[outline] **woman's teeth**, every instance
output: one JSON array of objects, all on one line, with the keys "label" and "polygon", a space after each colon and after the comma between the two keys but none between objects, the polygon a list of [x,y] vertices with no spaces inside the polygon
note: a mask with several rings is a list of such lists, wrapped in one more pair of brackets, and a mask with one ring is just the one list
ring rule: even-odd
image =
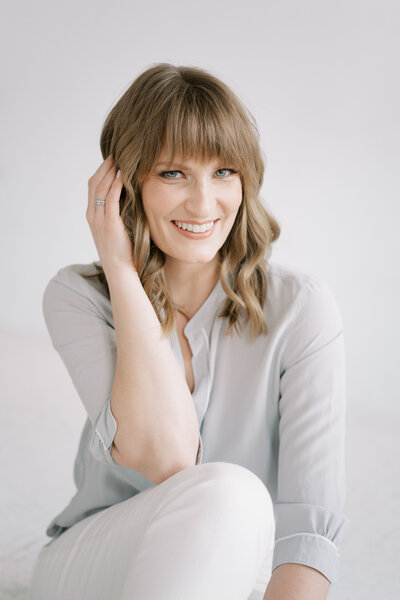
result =
[{"label": "woman's teeth", "polygon": [[176,225],[184,230],[190,231],[193,232],[203,232],[209,230],[213,227],[214,221],[213,221],[209,223],[200,225],[196,224],[192,224],[177,222],[179,221],[173,221]]}]

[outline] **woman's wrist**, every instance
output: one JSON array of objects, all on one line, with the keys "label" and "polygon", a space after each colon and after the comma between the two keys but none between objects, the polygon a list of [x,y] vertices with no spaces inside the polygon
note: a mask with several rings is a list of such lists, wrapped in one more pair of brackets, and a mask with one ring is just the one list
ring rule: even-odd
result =
[{"label": "woman's wrist", "polygon": [[131,278],[136,278],[140,280],[138,273],[133,266],[125,265],[106,265],[108,266],[102,265],[109,287],[115,284],[119,285],[118,284],[122,281]]}]

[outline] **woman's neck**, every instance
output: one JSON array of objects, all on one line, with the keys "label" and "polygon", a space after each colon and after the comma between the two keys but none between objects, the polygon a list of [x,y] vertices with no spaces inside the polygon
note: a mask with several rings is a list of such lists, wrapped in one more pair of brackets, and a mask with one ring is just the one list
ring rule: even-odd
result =
[{"label": "woman's neck", "polygon": [[166,262],[165,269],[165,274],[167,289],[173,301],[179,308],[180,312],[190,319],[199,309],[211,293],[219,279],[220,268],[218,261],[213,261],[204,265],[185,263],[174,261],[174,263]]}]

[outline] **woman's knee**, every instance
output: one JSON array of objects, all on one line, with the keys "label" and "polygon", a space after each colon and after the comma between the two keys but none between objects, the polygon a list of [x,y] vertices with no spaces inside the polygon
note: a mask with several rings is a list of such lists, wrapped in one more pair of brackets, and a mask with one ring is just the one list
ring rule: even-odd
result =
[{"label": "woman's knee", "polygon": [[268,489],[259,477],[252,471],[238,464],[219,461],[198,465],[193,469],[200,483],[208,481],[208,485],[200,486],[201,496],[208,509],[214,505],[216,511],[249,511],[256,515],[258,519],[265,519],[268,528],[274,520],[273,504]]},{"label": "woman's knee", "polygon": [[197,465],[198,473],[201,478],[204,477],[213,481],[220,493],[224,494],[234,490],[239,494],[241,493],[249,495],[252,497],[261,496],[262,502],[266,499],[271,502],[269,491],[261,479],[252,471],[238,464],[219,461]]},{"label": "woman's knee", "polygon": [[260,478],[250,470],[238,464],[219,461],[196,465],[180,471],[153,488],[147,499],[146,512],[149,518],[148,524],[158,520],[159,516],[174,515],[174,519],[184,518],[188,520],[187,527],[198,528],[208,531],[223,531],[228,529],[247,536],[260,535],[270,539],[274,534],[275,525],[272,501],[268,490]]}]

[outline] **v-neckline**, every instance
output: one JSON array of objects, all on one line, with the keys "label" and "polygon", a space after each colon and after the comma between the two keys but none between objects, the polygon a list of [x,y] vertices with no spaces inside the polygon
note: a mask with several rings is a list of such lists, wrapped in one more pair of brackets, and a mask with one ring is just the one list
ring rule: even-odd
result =
[{"label": "v-neckline", "polygon": [[218,280],[203,303],[187,322],[183,329],[185,337],[189,340],[192,335],[193,334],[204,326],[209,330],[209,322],[214,314],[215,305],[216,299],[221,298],[226,296],[223,290],[220,279]]},{"label": "v-neckline", "polygon": [[[192,395],[195,391],[196,385],[193,363],[192,361],[193,357],[193,352],[189,341],[184,332],[184,327],[179,326],[179,328],[175,327],[176,335],[183,366],[186,381],[190,391]],[[187,374],[186,370],[187,362],[191,372]],[[193,389],[190,389],[190,386],[188,382],[188,378],[192,385]],[[185,346],[182,349],[182,343]],[[180,338],[184,338],[183,340]]]}]

